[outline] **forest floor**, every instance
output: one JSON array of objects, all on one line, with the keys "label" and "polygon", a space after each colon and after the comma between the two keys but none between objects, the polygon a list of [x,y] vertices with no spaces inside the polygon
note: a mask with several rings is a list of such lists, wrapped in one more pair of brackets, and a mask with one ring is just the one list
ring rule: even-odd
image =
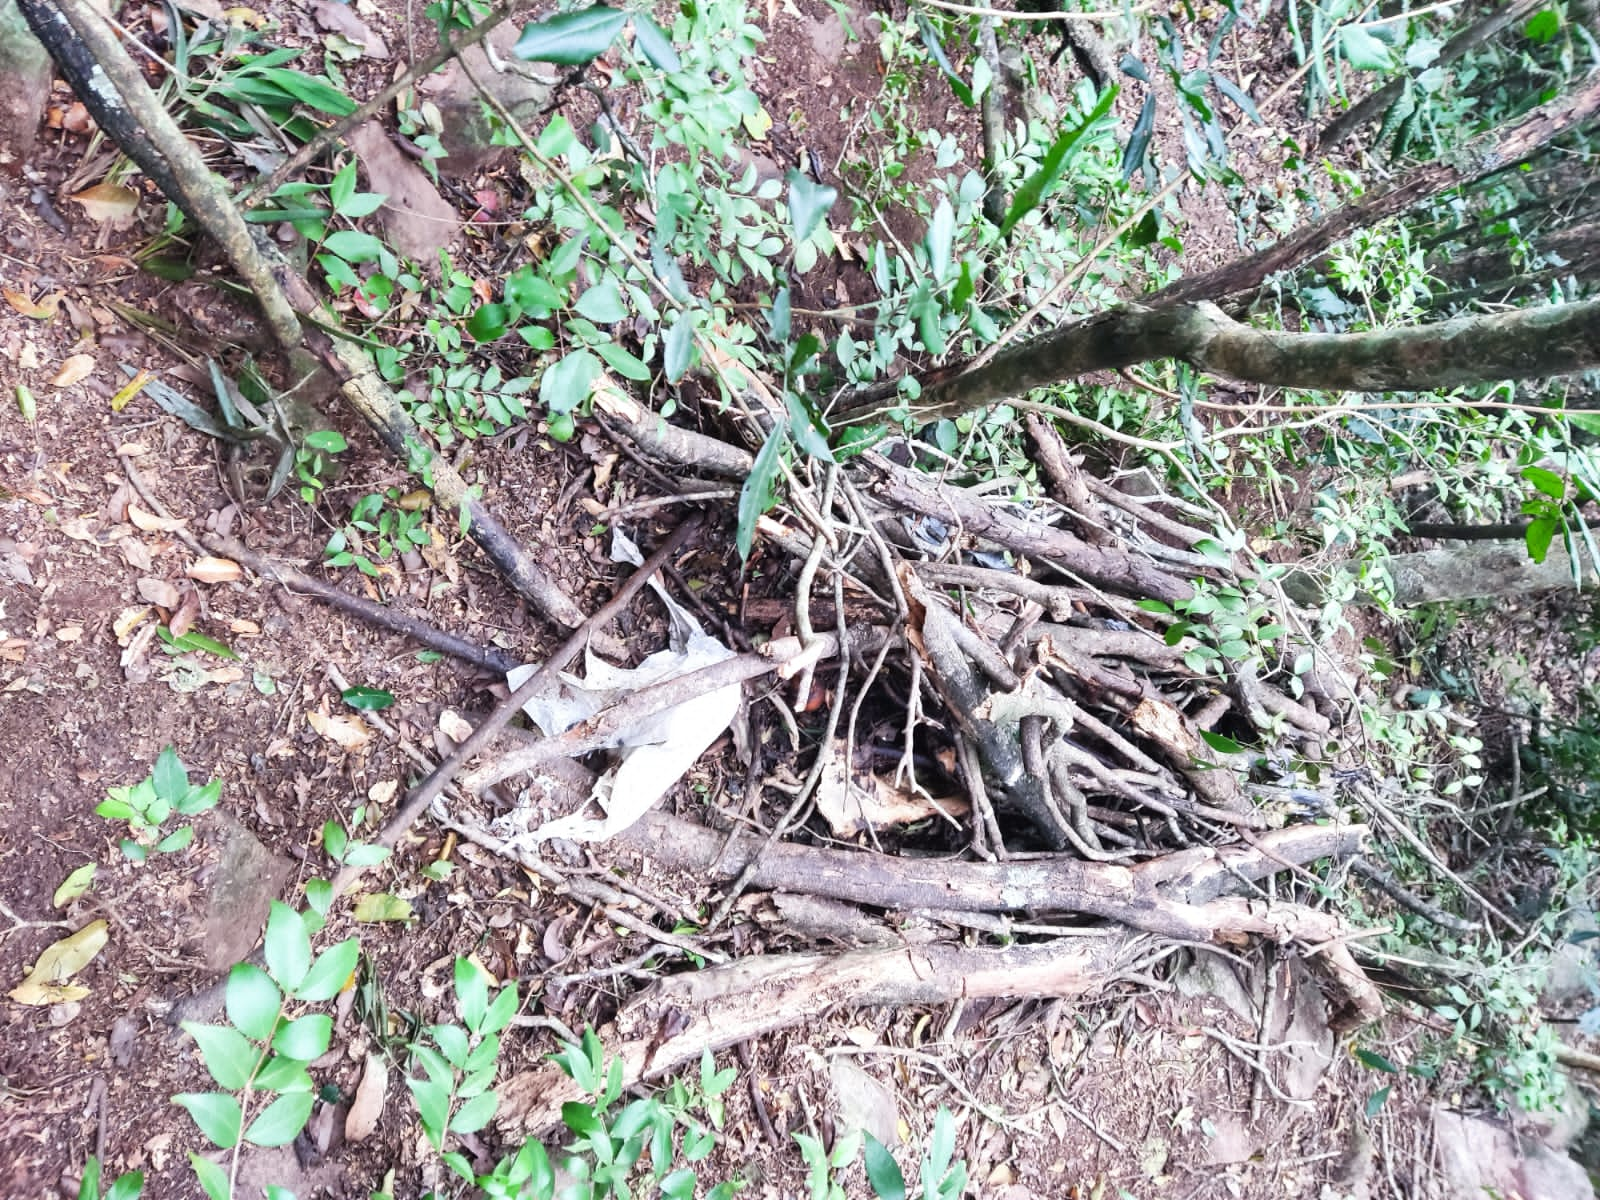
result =
[{"label": "forest floor", "polygon": [[[107,922],[110,943],[80,974],[84,997],[40,1008],[0,1002],[0,1196],[70,1196],[87,1156],[148,1175],[147,1196],[199,1196],[186,1154],[208,1146],[172,1095],[207,1090],[205,1068],[175,1018],[217,1020],[193,1000],[255,946],[265,906],[319,873],[324,822],[378,824],[418,775],[410,752],[437,753],[456,714],[479,716],[505,694],[504,681],[261,580],[198,580],[182,532],[235,532],[262,555],[315,563],[331,531],[289,494],[261,506],[231,495],[217,446],[142,397],[114,404],[132,367],[202,397],[211,386],[203,368],[126,315],[132,309],[170,321],[176,346],[200,354],[256,335],[250,312],[194,285],[165,285],[133,266],[147,229],[99,226],[65,194],[85,187],[86,137],[47,131],[26,179],[0,181],[0,394],[0,913],[0,982],[12,989],[46,946],[95,919]],[[1459,1088],[1468,1064],[1441,1062],[1436,1079],[1376,1073],[1330,1033],[1302,964],[1260,948],[1200,957],[1168,980],[1123,984],[1085,1003],[977,1000],[938,1010],[837,1009],[826,1019],[721,1056],[740,1073],[707,1177],[742,1178],[749,1196],[807,1195],[806,1169],[791,1130],[825,1137],[855,1123],[915,1155],[940,1104],[953,1110],[974,1194],[994,1198],[1455,1196],[1440,1123],[1489,1115]],[[446,1020],[453,957],[470,953],[495,976],[541,993],[541,1011],[576,1029],[600,1022],[637,983],[641,938],[423,819],[382,873],[410,920],[360,923],[336,912],[330,936],[358,935],[389,1012]],[[473,445],[469,470],[492,508],[589,612],[625,578],[592,530],[596,506],[652,497],[660,489],[590,426],[564,446],[526,425]],[[443,1182],[404,1088],[393,1082],[375,1134],[348,1141],[343,1118],[377,1040],[370,992],[342,996],[331,1050],[317,1070],[336,1090],[295,1146],[245,1154],[238,1195],[279,1184],[302,1198],[367,1196],[391,1176],[399,1197]],[[793,0],[754,15],[768,37],[769,75],[754,86],[824,163],[837,162],[856,131],[839,114],[879,86],[871,33],[854,42],[825,0]],[[465,639],[537,663],[556,640],[441,518],[412,564],[372,582],[348,570],[343,585],[405,608]],[[193,848],[136,865],[117,850],[121,827],[93,813],[108,789],[140,781],[166,745],[175,747],[194,780],[221,780],[221,806],[199,819]],[[706,612],[737,626],[752,600],[788,598],[792,569],[778,562],[742,581],[728,511],[675,560]],[[1236,253],[1235,222],[1216,195],[1186,195],[1185,267],[1205,268]],[[354,450],[329,500],[410,484],[353,417],[330,414]],[[681,810],[739,795],[745,773],[725,737],[666,801]],[[199,629],[234,655],[173,652],[136,632],[146,609],[188,605]],[[409,56],[405,5],[358,10],[388,49],[351,70],[357,92]],[[1401,1067],[1417,1058],[1426,1029],[1397,1010],[1387,1026],[1360,1034],[1363,1049]],[[1290,68],[1285,46],[1270,30],[1240,44],[1262,93]],[[649,599],[638,601],[618,629],[635,660],[660,647],[663,618]],[[549,1030],[529,1027],[507,1035],[507,1076],[557,1048]],[[339,697],[351,685],[385,690],[400,699],[378,722],[344,708]],[[321,36],[306,7],[264,4],[292,42]],[[640,881],[694,909],[707,890],[692,878]],[[97,867],[91,891],[55,906],[55,890],[85,863]],[[1274,137],[1302,122],[1289,99],[1268,115]],[[563,863],[574,874],[606,872],[605,849]],[[37,399],[31,422],[9,400],[22,385]],[[487,176],[454,181],[461,196],[494,186]],[[868,1194],[858,1167],[843,1178],[849,1195]],[[456,869],[437,882],[419,872],[442,859]],[[1246,155],[1267,154],[1273,138],[1260,133]]]}]

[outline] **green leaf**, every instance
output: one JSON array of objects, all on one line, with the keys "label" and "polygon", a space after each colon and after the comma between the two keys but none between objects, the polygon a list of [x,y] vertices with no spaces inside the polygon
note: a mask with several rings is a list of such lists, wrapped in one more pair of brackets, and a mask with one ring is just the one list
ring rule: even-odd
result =
[{"label": "green leaf", "polygon": [[189,1158],[196,1175],[209,1200],[231,1200],[230,1186],[227,1172],[219,1165],[210,1161],[194,1151],[189,1151]]},{"label": "green leaf", "polygon": [[1390,1074],[1399,1074],[1399,1068],[1387,1058],[1372,1051],[1364,1049],[1356,1049],[1355,1056],[1365,1067]]},{"label": "green leaf", "polygon": [[947,198],[941,196],[936,207],[927,232],[925,242],[929,256],[931,275],[936,284],[943,283],[950,270],[955,228],[954,211]]},{"label": "green leaf", "polygon": [[304,1063],[298,1060],[274,1053],[257,1074],[255,1080],[255,1087],[258,1092],[299,1093],[310,1093],[313,1089],[312,1081]]},{"label": "green leaf", "polygon": [[479,306],[466,323],[466,329],[476,342],[484,343],[496,340],[505,334],[509,323],[513,318],[512,311],[507,305],[500,303],[487,303]]},{"label": "green leaf", "polygon": [[332,1018],[325,1014],[315,1013],[300,1017],[280,1027],[273,1039],[272,1047],[277,1053],[302,1062],[310,1062],[320,1057],[328,1048],[332,1030]]},{"label": "green leaf", "polygon": [[594,5],[585,9],[553,16],[526,26],[512,51],[523,60],[547,62],[565,66],[579,66],[589,63],[609,49],[627,21],[627,14],[605,5]]},{"label": "green leaf", "polygon": [[586,290],[574,305],[579,313],[599,325],[613,324],[627,318],[628,310],[621,296],[618,283],[614,276],[606,275],[597,283]]},{"label": "green leaf", "polygon": [[519,1002],[516,985],[512,982],[501,988],[490,1005],[478,1030],[481,1035],[494,1035],[506,1028],[519,1010]]},{"label": "green leaf", "polygon": [[686,313],[680,313],[668,329],[663,339],[663,367],[668,384],[676,384],[681,381],[692,364],[694,353],[694,328],[692,318]]},{"label": "green leaf", "polygon": [[666,73],[678,72],[681,68],[681,61],[668,36],[657,23],[646,14],[636,13],[634,17],[635,45],[651,65]]},{"label": "green leaf", "polygon": [[348,447],[348,443],[342,434],[335,430],[316,430],[305,435],[304,442],[305,447],[322,453],[334,454],[344,452]]},{"label": "green leaf", "polygon": [[1540,492],[1558,501],[1565,501],[1567,493],[1567,483],[1564,477],[1548,469],[1530,465],[1522,470],[1522,477]]},{"label": "green leaf", "polygon": [[346,116],[356,111],[357,105],[354,100],[326,81],[294,69],[274,67],[262,72],[265,77],[295,99],[321,111],[336,116]]},{"label": "green leaf", "polygon": [[382,255],[385,248],[381,240],[371,234],[353,230],[339,230],[329,235],[323,243],[323,249],[350,263],[359,263],[378,260]]},{"label": "green leaf", "polygon": [[864,1167],[869,1182],[879,1200],[906,1200],[906,1186],[903,1174],[893,1156],[872,1133],[865,1133]]},{"label": "green leaf", "polygon": [[396,702],[395,696],[387,690],[361,686],[346,688],[341,694],[342,700],[352,708],[365,711],[379,711],[393,706]]},{"label": "green leaf", "polygon": [[1037,207],[1059,180],[1066,166],[1072,151],[1082,137],[1108,113],[1119,91],[1114,86],[1106,89],[1095,107],[1082,122],[1073,127],[1064,129],[1042,159],[1039,166],[1017,190],[1000,230],[1001,237],[1008,235],[1020,219]]},{"label": "green leaf", "polygon": [[344,864],[351,867],[367,867],[376,865],[387,860],[393,852],[387,847],[378,844],[358,843],[351,847],[343,860]]},{"label": "green leaf", "polygon": [[1221,754],[1228,755],[1237,754],[1245,752],[1245,748],[1237,742],[1223,735],[1207,730],[1199,730],[1199,737],[1212,749]]},{"label": "green leaf", "polygon": [[271,1147],[287,1145],[301,1132],[310,1116],[316,1096],[308,1091],[278,1096],[252,1123],[244,1135],[246,1141],[258,1147]]},{"label": "green leaf", "polygon": [[975,103],[973,91],[956,72],[942,46],[937,31],[925,15],[918,11],[916,18],[920,37],[931,58],[948,80],[955,94],[967,108],[973,107]]},{"label": "green leaf", "polygon": [[1157,105],[1156,95],[1153,91],[1146,96],[1124,152],[1121,164],[1121,175],[1124,180],[1130,179],[1134,173],[1143,167],[1153,134]]},{"label": "green leaf", "polygon": [[1529,18],[1524,27],[1524,35],[1530,40],[1540,44],[1548,43],[1556,37],[1559,32],[1561,23],[1559,13],[1552,8],[1535,13]]},{"label": "green leaf", "polygon": [[1370,70],[1385,71],[1393,69],[1394,61],[1389,46],[1379,39],[1364,25],[1352,24],[1339,28],[1340,49],[1345,60],[1358,70]]},{"label": "green leaf", "polygon": [[160,626],[157,632],[163,643],[178,653],[202,651],[227,660],[238,660],[238,655],[226,646],[207,636],[192,630],[180,637],[173,634],[168,626]]},{"label": "green leaf", "polygon": [[1542,564],[1546,558],[1550,546],[1560,523],[1553,517],[1545,516],[1530,522],[1525,532],[1525,543],[1531,559],[1536,563]]},{"label": "green leaf", "polygon": [[151,775],[156,795],[170,802],[174,802],[187,793],[189,786],[187,771],[173,748],[169,746],[163,749],[157,759]]},{"label": "green leaf", "polygon": [[155,852],[164,854],[177,852],[187,847],[193,840],[195,832],[193,826],[185,826],[176,830],[159,841],[154,848]]},{"label": "green leaf", "polygon": [[219,1086],[230,1091],[238,1091],[248,1084],[261,1057],[260,1049],[244,1035],[231,1026],[214,1026],[185,1021],[181,1027],[194,1038],[200,1049],[202,1057],[208,1071]]},{"label": "green leaf", "polygon": [[56,890],[52,897],[52,907],[63,908],[87,892],[91,885],[97,870],[96,864],[91,862],[84,864],[72,871]]},{"label": "green leaf", "polygon": [[462,956],[455,959],[453,970],[453,981],[456,994],[458,1011],[467,1028],[474,1032],[478,1032],[488,1007],[488,977],[485,971],[470,958]]},{"label": "green leaf", "polygon": [[282,997],[277,985],[261,968],[249,963],[238,963],[231,969],[225,991],[225,1006],[229,1021],[247,1036],[263,1043],[271,1036],[281,1011]]},{"label": "green leaf", "polygon": [[747,562],[752,546],[757,519],[773,507],[776,501],[776,482],[780,475],[783,453],[788,441],[786,422],[780,419],[775,424],[762,448],[757,455],[740,492],[736,533],[736,543],[742,562]]},{"label": "green leaf", "polygon": [[221,1149],[231,1149],[239,1140],[242,1116],[239,1104],[233,1095],[221,1093],[186,1093],[173,1096],[172,1101],[188,1111],[204,1135]]},{"label": "green leaf", "polygon": [[837,189],[816,183],[798,170],[790,170],[787,175],[788,189],[787,203],[791,227],[796,243],[803,242],[813,234],[838,198]]},{"label": "green leaf", "polygon": [[475,1096],[461,1107],[450,1121],[449,1131],[458,1134],[474,1133],[486,1126],[493,1117],[497,1109],[499,1098],[497,1093],[491,1090]]},{"label": "green leaf", "polygon": [[1391,1092],[1391,1086],[1386,1086],[1373,1093],[1368,1099],[1365,1106],[1366,1116],[1370,1119],[1378,1113],[1386,1102]]},{"label": "green leaf", "polygon": [[1218,91],[1231,101],[1254,123],[1258,125],[1263,124],[1263,120],[1253,100],[1229,78],[1219,74],[1213,76],[1213,81]]},{"label": "green leaf", "polygon": [[77,1200],[100,1200],[101,1163],[96,1155],[89,1155],[80,1177],[80,1182],[77,1192]]},{"label": "green leaf", "polygon": [[309,937],[304,922],[296,911],[280,901],[274,901],[270,908],[264,942],[264,950],[269,972],[280,986],[291,992],[302,983],[310,966],[311,957]]},{"label": "green leaf", "polygon": [[601,372],[601,361],[587,350],[578,350],[565,356],[557,362],[546,368],[540,384],[540,399],[552,414],[567,414],[588,400],[595,380]]},{"label": "green leaf", "polygon": [[617,373],[628,379],[638,382],[647,382],[651,377],[652,373],[649,367],[636,356],[614,342],[604,342],[596,345],[594,349]]},{"label": "green leaf", "polygon": [[144,1177],[142,1172],[130,1171],[118,1177],[104,1195],[103,1200],[138,1200],[142,1192]]}]

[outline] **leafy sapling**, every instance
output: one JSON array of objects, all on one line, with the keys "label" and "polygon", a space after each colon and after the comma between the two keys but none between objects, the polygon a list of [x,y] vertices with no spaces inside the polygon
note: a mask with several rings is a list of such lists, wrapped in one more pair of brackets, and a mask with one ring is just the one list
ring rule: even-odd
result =
[{"label": "leafy sapling", "polygon": [[226,1025],[182,1024],[199,1046],[204,1064],[221,1091],[176,1094],[172,1101],[187,1110],[206,1137],[220,1149],[231,1151],[228,1170],[194,1152],[190,1159],[209,1200],[226,1200],[234,1194],[240,1143],[269,1147],[287,1145],[300,1133],[311,1114],[316,1095],[306,1066],[328,1050],[333,1020],[325,1013],[304,1012],[305,1007],[331,1000],[343,989],[356,967],[360,944],[352,937],[313,957],[307,917],[280,902],[272,903],[264,945],[266,970],[246,962],[233,966],[225,990]]},{"label": "leafy sapling", "polygon": [[500,1048],[499,1035],[517,1013],[519,1001],[514,983],[500,989],[491,1002],[487,973],[469,958],[457,958],[454,973],[457,1011],[462,1024],[432,1024],[410,1047],[412,1059],[422,1069],[421,1077],[409,1077],[406,1082],[417,1104],[425,1134],[448,1168],[469,1182],[475,1182],[475,1174],[465,1154],[444,1150],[446,1134],[466,1135],[479,1131],[494,1117],[499,1097],[493,1089]]},{"label": "leafy sapling", "polygon": [[194,826],[185,825],[165,834],[161,828],[172,815],[195,816],[215,806],[220,798],[221,780],[213,779],[202,785],[191,785],[186,770],[171,746],[161,752],[150,775],[136,785],[108,788],[108,798],[95,807],[95,813],[108,819],[127,822],[132,836],[121,841],[120,847],[125,856],[136,862],[145,861],[152,850],[156,853],[172,853],[186,848],[193,840]]}]

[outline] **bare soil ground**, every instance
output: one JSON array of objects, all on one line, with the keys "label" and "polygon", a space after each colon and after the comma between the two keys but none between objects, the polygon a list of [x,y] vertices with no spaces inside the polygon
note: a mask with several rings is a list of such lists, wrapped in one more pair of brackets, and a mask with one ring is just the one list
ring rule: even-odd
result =
[{"label": "bare soil ground", "polygon": [[[207,1089],[204,1068],[176,1017],[206,1020],[205,991],[253,947],[265,906],[326,869],[317,843],[321,825],[367,807],[371,830],[419,775],[410,751],[436,752],[441,713],[481,714],[504,692],[504,682],[262,581],[190,583],[194,555],[150,506],[151,497],[192,531],[229,528],[267,555],[314,563],[327,536],[292,499],[242,508],[225,488],[215,447],[142,398],[114,412],[123,364],[204,388],[181,359],[110,306],[113,300],[172,319],[185,346],[203,348],[219,321],[250,318],[135,274],[130,259],[145,233],[102,234],[55,190],[84,157],[85,139],[56,131],[43,143],[30,180],[3,182],[0,328],[0,686],[0,981],[13,987],[45,945],[94,919],[108,922],[111,943],[81,975],[85,998],[48,1007],[0,1004],[0,1195],[71,1196],[86,1157],[98,1153],[110,1171],[145,1170],[154,1197],[200,1195],[185,1155],[208,1147],[171,1095]],[[1297,965],[1256,955],[1210,961],[1209,982],[1190,995],[1155,980],[1126,983],[1092,1004],[971,1002],[946,1011],[839,1010],[818,1025],[740,1049],[725,1138],[705,1175],[746,1179],[750,1196],[806,1195],[803,1165],[788,1132],[831,1133],[863,1070],[882,1090],[875,1114],[915,1149],[940,1103],[953,1109],[976,1195],[1000,1197],[1312,1197],[1442,1195],[1428,1115],[1459,1073],[1379,1080],[1313,1022],[1293,1026],[1294,1007],[1317,1002]],[[451,959],[472,952],[498,979],[517,980],[574,1029],[607,1016],[631,988],[640,939],[424,820],[380,877],[415,913],[410,922],[360,925],[338,917],[331,936],[359,933],[392,1022],[447,1018]],[[661,490],[591,428],[564,447],[525,427],[473,448],[470,470],[492,507],[589,610],[623,577],[592,535],[592,508]],[[376,1135],[358,1144],[343,1139],[343,1116],[381,1025],[367,991],[346,993],[322,1074],[335,1088],[294,1148],[247,1154],[241,1196],[280,1183],[302,1197],[364,1197],[393,1172],[393,1193],[413,1197],[440,1178],[403,1089],[394,1084]],[[829,4],[802,0],[766,7],[769,64],[756,86],[775,117],[771,166],[811,149],[832,164],[857,132],[842,114],[877,91],[872,18],[855,11],[860,42],[849,41]],[[555,640],[441,519],[415,570],[343,581],[465,638],[537,662]],[[109,787],[138,781],[165,745],[177,747],[193,778],[223,781],[222,810],[203,819],[193,849],[135,866],[117,850],[120,830],[91,811]],[[233,648],[237,661],[138,643],[126,626],[162,584],[199,591],[198,629]],[[709,612],[736,624],[745,600],[726,511],[676,563]],[[317,730],[347,684],[391,690],[399,704],[343,743]],[[738,803],[744,771],[722,743],[668,803]],[[406,482],[360,427],[336,417],[357,450],[337,491],[348,496]],[[1226,260],[1238,244],[1232,216],[1189,196],[1192,266]],[[640,600],[620,627],[637,656],[659,645],[660,613]],[[555,1048],[547,1030],[519,1027],[508,1036],[508,1075]],[[1403,1066],[1418,1034],[1400,1023],[1366,1042]],[[84,863],[99,868],[92,892],[58,909],[51,894]],[[403,58],[409,9],[369,15]],[[1286,67],[1284,45],[1240,45],[1265,77]],[[639,884],[704,904],[697,880],[645,880]],[[754,596],[785,597],[788,567],[755,576]],[[50,383],[75,353],[94,359],[82,379]],[[417,868],[442,858],[458,868],[445,882],[427,882]],[[38,398],[30,424],[10,399],[24,385]],[[1374,1120],[1366,1110],[1381,1081],[1395,1090]],[[604,854],[566,867],[604,874]],[[845,1180],[851,1196],[868,1194],[859,1172]],[[943,121],[946,106],[930,98],[925,117]],[[818,277],[836,303],[840,279]]]}]

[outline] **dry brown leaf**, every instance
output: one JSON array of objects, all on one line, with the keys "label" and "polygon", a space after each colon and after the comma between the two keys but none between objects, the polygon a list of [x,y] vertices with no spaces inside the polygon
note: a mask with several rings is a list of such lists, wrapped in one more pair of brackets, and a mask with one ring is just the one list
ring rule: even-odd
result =
[{"label": "dry brown leaf", "polygon": [[186,573],[188,577],[196,581],[210,584],[237,581],[243,577],[243,571],[239,564],[231,560],[217,557],[204,557],[197,560],[187,568]]},{"label": "dry brown leaf", "polygon": [[355,1092],[345,1123],[345,1138],[351,1142],[362,1142],[375,1131],[385,1105],[389,1079],[388,1065],[381,1053],[368,1053],[362,1077]]},{"label": "dry brown leaf", "polygon": [[54,377],[50,380],[50,384],[58,388],[64,388],[82,380],[94,371],[96,364],[95,357],[87,354],[75,354],[64,360]]},{"label": "dry brown leaf", "polygon": [[87,216],[96,223],[106,225],[113,229],[123,228],[131,224],[140,199],[139,193],[130,188],[107,181],[95,185],[73,195],[71,199],[83,207]]},{"label": "dry brown leaf", "polygon": [[365,746],[371,739],[371,732],[359,717],[342,715],[332,715],[316,710],[309,710],[306,714],[306,721],[316,733],[346,750],[356,750]]},{"label": "dry brown leaf", "polygon": [[145,532],[169,532],[184,528],[185,522],[181,518],[159,517],[148,512],[136,504],[129,504],[128,520],[139,530]]},{"label": "dry brown leaf", "polygon": [[178,607],[178,589],[164,579],[148,577],[139,580],[139,598],[162,608],[170,609]]},{"label": "dry brown leaf", "polygon": [[0,288],[0,293],[11,307],[22,315],[38,320],[45,321],[52,319],[57,313],[63,296],[60,292],[52,293],[35,301],[25,293],[8,288]]},{"label": "dry brown leaf", "polygon": [[152,610],[148,604],[143,606],[134,606],[123,609],[113,623],[113,633],[119,644],[124,644],[128,636],[151,614]]},{"label": "dry brown leaf", "polygon": [[89,995],[89,989],[65,983],[92,960],[108,942],[107,922],[98,919],[77,932],[49,946],[42,952],[24,980],[7,995],[19,1004],[39,1006],[80,1000]]}]

